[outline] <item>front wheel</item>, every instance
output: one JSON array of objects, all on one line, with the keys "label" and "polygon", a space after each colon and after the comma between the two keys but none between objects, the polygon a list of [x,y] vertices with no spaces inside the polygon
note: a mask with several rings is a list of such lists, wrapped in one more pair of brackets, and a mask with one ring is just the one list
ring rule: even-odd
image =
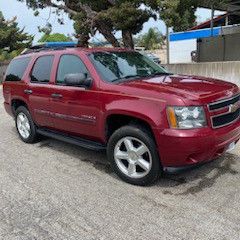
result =
[{"label": "front wheel", "polygon": [[162,172],[162,170],[157,150],[156,145],[151,134],[145,129],[138,126],[124,126],[119,129],[113,133],[109,140],[107,148],[108,157],[111,163],[113,169],[121,179],[131,184],[144,186],[152,183],[157,180],[159,176]]}]

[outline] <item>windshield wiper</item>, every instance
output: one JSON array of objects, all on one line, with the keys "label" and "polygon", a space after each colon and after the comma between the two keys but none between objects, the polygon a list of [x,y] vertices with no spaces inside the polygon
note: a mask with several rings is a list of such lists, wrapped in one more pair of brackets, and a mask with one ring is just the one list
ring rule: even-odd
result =
[{"label": "windshield wiper", "polygon": [[172,75],[172,73],[164,72],[157,72],[153,73],[141,76],[144,78],[150,78],[156,76],[165,76]]},{"label": "windshield wiper", "polygon": [[139,75],[126,75],[126,76],[119,78],[114,79],[110,82],[114,82],[123,80],[132,79],[130,78],[134,79],[141,78],[141,76]]},{"label": "windshield wiper", "polygon": [[136,79],[148,77],[158,76],[171,75],[171,73],[163,72],[158,72],[154,73],[146,75],[127,75],[123,77],[114,79],[110,82],[114,82],[123,80],[132,79]]},{"label": "windshield wiper", "polygon": [[162,76],[167,75],[171,75],[171,73],[165,72],[156,72],[149,75],[150,76],[161,76],[164,75]]}]

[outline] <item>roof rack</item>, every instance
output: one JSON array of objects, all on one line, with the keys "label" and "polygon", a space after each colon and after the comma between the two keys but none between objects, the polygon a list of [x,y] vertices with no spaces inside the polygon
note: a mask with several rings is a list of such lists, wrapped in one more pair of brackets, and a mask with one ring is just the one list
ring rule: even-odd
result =
[{"label": "roof rack", "polygon": [[56,50],[68,48],[73,48],[78,46],[77,42],[47,42],[45,43],[40,43],[32,46],[24,50],[21,54],[22,55],[37,52],[53,50]]}]

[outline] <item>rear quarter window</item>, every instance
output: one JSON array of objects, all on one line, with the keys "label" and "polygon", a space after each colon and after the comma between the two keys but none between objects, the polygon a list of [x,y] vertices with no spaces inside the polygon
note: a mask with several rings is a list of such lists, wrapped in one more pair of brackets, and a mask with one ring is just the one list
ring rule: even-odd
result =
[{"label": "rear quarter window", "polygon": [[5,81],[21,81],[26,70],[31,59],[30,57],[25,57],[27,58],[21,58],[12,60],[9,65],[6,72],[6,76]]}]

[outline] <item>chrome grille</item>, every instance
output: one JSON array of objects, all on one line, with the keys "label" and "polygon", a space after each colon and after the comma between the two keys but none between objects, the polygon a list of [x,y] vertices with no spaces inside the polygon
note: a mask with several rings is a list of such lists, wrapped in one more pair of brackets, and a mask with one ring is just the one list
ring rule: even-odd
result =
[{"label": "chrome grille", "polygon": [[[211,117],[212,128],[218,128],[229,125],[234,122],[239,121],[240,117],[240,94],[239,94],[235,96],[234,97],[215,102],[208,105],[208,108],[212,116]],[[214,112],[219,111],[226,108],[226,112],[220,114],[214,115]]]},{"label": "chrome grille", "polygon": [[223,100],[213,103],[209,104],[209,110],[211,111],[218,110],[222,108],[226,107],[232,104],[234,104],[239,101],[240,101],[240,94],[237,95],[231,98]]}]

